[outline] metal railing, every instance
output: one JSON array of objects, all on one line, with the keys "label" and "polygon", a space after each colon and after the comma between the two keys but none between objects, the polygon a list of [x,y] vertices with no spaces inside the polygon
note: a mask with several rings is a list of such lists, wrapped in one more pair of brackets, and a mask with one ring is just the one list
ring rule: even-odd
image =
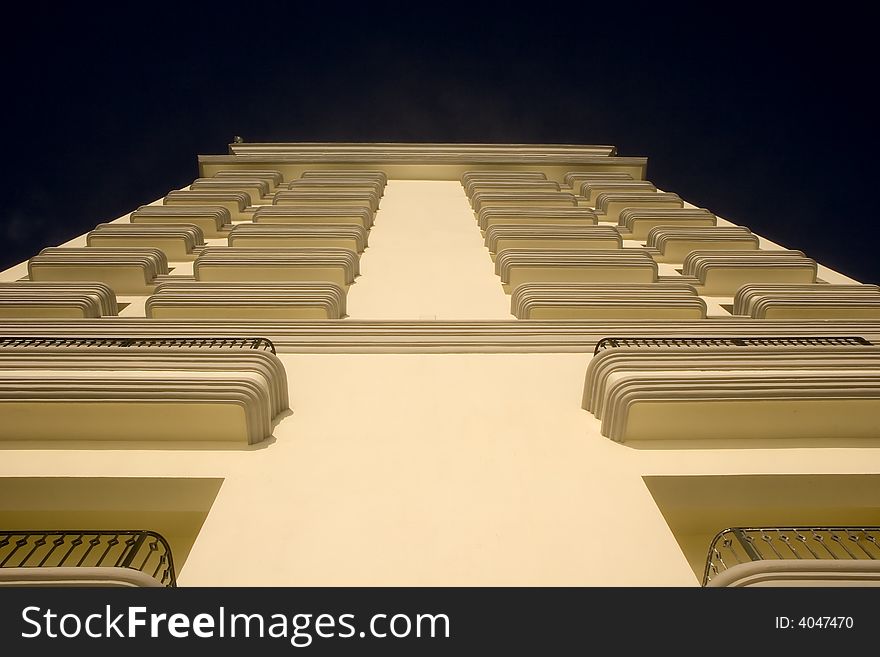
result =
[{"label": "metal railing", "polygon": [[119,567],[133,569],[151,576],[164,586],[176,587],[176,580],[172,552],[165,538],[156,532],[144,530],[28,530],[24,531],[0,531],[0,568],[81,567]]},{"label": "metal railing", "polygon": [[871,342],[860,336],[797,336],[787,337],[766,336],[762,337],[606,337],[599,340],[594,350],[595,355],[607,349],[620,347],[633,348],[681,347],[785,347],[816,346],[872,346]]},{"label": "metal railing", "polygon": [[702,582],[704,587],[718,574],[738,564],[764,560],[803,560],[826,559],[839,560],[880,559],[880,527],[809,527],[805,528],[787,527],[756,528],[735,527],[725,529],[717,534],[711,543]]},{"label": "metal railing", "polygon": [[0,348],[37,348],[54,347],[97,348],[179,348],[183,349],[196,348],[251,349],[276,353],[274,345],[270,340],[261,337],[253,338],[191,337],[105,337],[0,337]]}]

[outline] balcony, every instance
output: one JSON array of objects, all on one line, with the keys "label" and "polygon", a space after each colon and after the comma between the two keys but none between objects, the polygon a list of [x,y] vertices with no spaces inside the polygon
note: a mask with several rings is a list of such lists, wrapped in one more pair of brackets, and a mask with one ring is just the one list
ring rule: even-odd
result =
[{"label": "balcony", "polygon": [[217,205],[207,205],[148,205],[140,207],[130,215],[130,223],[138,225],[194,225],[200,228],[205,238],[216,238],[225,237],[232,226],[232,215],[227,208]]},{"label": "balcony", "polygon": [[638,208],[643,209],[682,209],[684,202],[677,194],[661,192],[622,192],[604,192],[599,194],[595,201],[595,207],[598,214],[603,215],[606,221],[619,223],[621,212],[626,209]]},{"label": "balcony", "polygon": [[712,540],[701,585],[713,587],[778,586],[880,586],[880,527],[767,527],[763,528],[737,527],[723,530]]},{"label": "balcony", "polygon": [[[211,513],[224,480],[216,477],[106,476],[71,476],[0,477],[0,542],[7,541],[5,547],[0,547],[0,563],[9,558],[0,570],[0,586],[11,583],[13,567],[26,567],[30,585],[34,578],[53,579],[50,567],[77,571],[66,574],[58,583],[71,584],[70,574],[82,584],[101,585],[108,579],[123,578],[123,585],[142,584],[154,586],[179,584],[193,550]],[[82,582],[83,576],[100,575],[104,582]],[[11,552],[22,539],[28,540],[11,558]],[[121,568],[127,557],[129,568]],[[60,539],[64,540],[59,547],[53,544]]]},{"label": "balcony", "polygon": [[331,224],[356,225],[368,231],[372,226],[374,217],[372,212],[367,207],[336,207],[271,205],[258,207],[254,214],[253,219],[254,224],[291,224],[298,225]]},{"label": "balcony", "polygon": [[583,249],[588,250],[619,249],[623,246],[619,233],[611,226],[583,226],[524,224],[498,224],[487,227],[485,235],[485,244],[491,254],[510,248],[545,249]]},{"label": "balcony", "polygon": [[276,192],[272,204],[278,206],[331,207],[347,207],[364,208],[374,213],[378,210],[379,200],[377,196],[366,192],[346,191],[311,191],[307,188],[294,188]]},{"label": "balcony", "polygon": [[224,190],[207,191],[203,190],[176,190],[168,193],[163,200],[164,206],[177,207],[222,207],[228,211],[233,221],[245,221],[250,220],[250,213],[246,211],[252,204],[252,199],[247,192]]},{"label": "balcony", "polygon": [[716,227],[717,217],[708,210],[700,208],[659,208],[627,207],[620,212],[617,220],[619,229],[624,239],[642,240],[646,239],[653,228],[674,226],[691,227]]},{"label": "balcony", "polygon": [[[693,575],[694,583],[713,586],[776,584],[817,586],[827,582],[810,574],[828,566],[836,570],[865,571],[880,566],[878,519],[880,515],[880,475],[850,472],[843,474],[736,474],[714,475],[653,475],[643,477],[645,484]],[[839,580],[830,582],[835,586],[849,584]],[[812,576],[811,583],[797,578]]]},{"label": "balcony", "polygon": [[77,282],[48,282],[18,281],[16,282],[0,283],[0,317],[7,318],[97,318],[105,316],[115,316],[119,313],[115,295],[108,286],[101,283]]},{"label": "balcony", "polygon": [[851,440],[880,439],[876,418],[880,410],[880,349],[859,338],[733,338],[651,339],[602,340],[587,368],[583,406],[602,421],[601,434],[619,442],[651,440],[704,440],[708,434],[715,440],[751,441],[773,439],[818,441],[833,445]]},{"label": "balcony", "polygon": [[733,296],[742,285],[759,283],[784,284],[810,284],[816,281],[817,263],[799,251],[783,250],[768,251],[718,250],[697,250],[690,252],[684,260],[682,270],[683,275],[696,279],[698,288],[702,294],[724,296]]},{"label": "balcony", "polygon": [[547,180],[547,175],[540,171],[512,171],[500,170],[481,170],[465,171],[462,175],[460,181],[465,190],[467,195],[471,196],[473,192],[469,190],[472,185],[495,181],[518,183],[542,182]]},{"label": "balcony", "polygon": [[152,293],[157,275],[169,274],[168,261],[164,252],[158,249],[145,247],[97,247],[81,248],[47,247],[28,261],[28,280],[40,282],[69,281],[100,282],[113,289],[115,293],[140,295]]},{"label": "balcony", "polygon": [[619,319],[701,319],[706,317],[706,305],[692,286],[671,283],[628,284],[550,283],[525,283],[515,288],[511,296],[511,313],[519,319],[593,319],[600,320]]},{"label": "balcony", "polygon": [[495,225],[561,225],[582,227],[597,226],[598,218],[593,210],[585,207],[573,207],[526,206],[520,207],[484,208],[477,213],[477,218],[480,229],[485,231]]},{"label": "balcony", "polygon": [[271,202],[269,184],[265,181],[258,178],[244,175],[239,177],[205,178],[199,178],[193,181],[188,189],[199,192],[242,192],[247,194],[249,198],[249,205],[257,205]]},{"label": "balcony", "polygon": [[29,348],[98,349],[125,348],[163,348],[188,351],[193,350],[219,349],[248,351],[253,350],[276,354],[274,343],[264,338],[239,338],[205,337],[183,338],[173,337],[27,337],[0,337],[0,350],[14,348],[22,349]]},{"label": "balcony", "polygon": [[121,587],[176,587],[176,579],[174,562],[170,546],[163,536],[155,532],[143,530],[108,531],[104,530],[52,530],[6,531],[0,530],[0,586],[98,586]]},{"label": "balcony", "polygon": [[384,194],[385,183],[380,179],[368,174],[360,176],[353,175],[347,176],[331,176],[323,177],[313,176],[295,179],[287,183],[287,190],[300,191],[304,193],[324,193],[335,194],[341,192],[364,194],[373,199],[377,208],[380,200]]},{"label": "balcony", "polygon": [[258,281],[275,282],[304,281],[323,281],[330,282],[345,288],[353,283],[359,272],[359,257],[356,252],[341,248],[289,248],[207,247],[200,253],[193,266],[193,273],[197,281],[250,282]]},{"label": "balcony", "polygon": [[283,184],[283,175],[280,171],[274,170],[263,170],[255,169],[251,170],[227,169],[214,174],[213,178],[217,179],[230,178],[236,179],[245,178],[254,178],[262,181],[266,183],[270,194],[274,194]]},{"label": "balcony", "polygon": [[244,223],[234,227],[228,238],[228,244],[232,247],[319,247],[342,248],[362,254],[367,245],[368,233],[364,227],[352,224],[294,224],[290,225],[276,224],[254,224]]},{"label": "balcony", "polygon": [[471,198],[473,208],[477,213],[484,209],[494,208],[527,207],[533,206],[542,207],[577,207],[578,203],[574,195],[565,192],[543,191],[536,191],[532,192],[524,191],[519,192],[511,191],[500,193],[477,192]]},{"label": "balcony", "polygon": [[873,285],[827,285],[813,284],[791,285],[771,285],[749,284],[741,287],[734,296],[733,314],[748,316],[755,319],[873,319],[880,318],[880,287]]},{"label": "balcony", "polygon": [[624,172],[589,172],[573,171],[565,174],[563,178],[566,186],[574,190],[581,190],[581,185],[585,182],[602,180],[605,181],[631,181],[635,179],[629,174]]},{"label": "balcony", "polygon": [[804,336],[782,337],[773,336],[751,337],[714,337],[694,338],[677,337],[673,338],[655,337],[625,338],[602,338],[595,344],[594,355],[613,348],[669,348],[673,349],[692,347],[704,347],[708,348],[719,347],[800,347],[809,346],[820,347],[871,346],[871,342],[859,336],[808,337]]},{"label": "balcony", "polygon": [[682,263],[691,251],[716,249],[721,250],[758,250],[758,237],[745,228],[705,226],[696,227],[678,226],[659,226],[651,229],[647,236],[646,246],[657,251],[657,262]]},{"label": "balcony", "polygon": [[340,286],[327,282],[296,282],[280,283],[258,282],[245,283],[237,282],[214,282],[183,281],[179,282],[164,282],[157,286],[155,293],[146,300],[145,309],[147,318],[168,319],[243,319],[247,320],[268,319],[286,320],[337,319],[344,317],[346,310],[346,293]]},{"label": "balcony", "polygon": [[464,188],[468,198],[472,200],[476,196],[480,194],[503,194],[511,192],[517,193],[522,192],[560,192],[560,187],[559,183],[542,179],[540,180],[493,178],[484,178],[470,181]]},{"label": "balcony", "polygon": [[285,369],[268,340],[250,339],[50,338],[33,337],[0,339],[0,407],[5,421],[0,427],[0,440],[31,444],[35,441],[74,443],[99,441],[252,444],[270,437],[275,419],[289,407]]},{"label": "balcony", "polygon": [[169,261],[186,261],[195,259],[194,249],[205,245],[203,230],[197,225],[147,224],[137,223],[102,223],[86,235],[86,244],[91,247],[150,247],[163,251]]},{"label": "balcony", "polygon": [[602,180],[588,180],[581,183],[578,188],[573,188],[584,200],[587,207],[595,207],[600,194],[605,193],[633,193],[646,194],[657,193],[657,187],[648,181]]},{"label": "balcony", "polygon": [[496,258],[496,274],[513,289],[524,283],[549,282],[598,283],[602,282],[625,283],[654,283],[657,279],[658,266],[649,255],[640,251],[618,250],[522,249],[515,248],[499,251]]}]

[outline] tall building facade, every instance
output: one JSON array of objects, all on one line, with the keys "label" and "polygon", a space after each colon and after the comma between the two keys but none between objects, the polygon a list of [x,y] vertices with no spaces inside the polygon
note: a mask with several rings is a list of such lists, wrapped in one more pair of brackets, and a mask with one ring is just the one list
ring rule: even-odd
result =
[{"label": "tall building facade", "polygon": [[619,156],[614,147],[550,145],[236,143],[223,155],[201,155],[193,182],[61,246],[51,246],[0,275],[0,583],[163,585],[639,585],[878,584],[880,575],[880,288],[853,280],[650,183],[646,158]]}]

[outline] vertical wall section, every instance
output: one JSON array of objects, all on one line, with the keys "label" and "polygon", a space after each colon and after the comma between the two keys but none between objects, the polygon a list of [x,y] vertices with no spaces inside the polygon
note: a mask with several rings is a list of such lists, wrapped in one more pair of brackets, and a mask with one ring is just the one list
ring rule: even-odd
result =
[{"label": "vertical wall section", "polygon": [[348,314],[352,319],[395,320],[512,320],[509,298],[504,293],[463,189],[458,181],[427,181],[389,180],[369,238],[369,245],[360,262],[361,275],[350,289],[347,300]]}]

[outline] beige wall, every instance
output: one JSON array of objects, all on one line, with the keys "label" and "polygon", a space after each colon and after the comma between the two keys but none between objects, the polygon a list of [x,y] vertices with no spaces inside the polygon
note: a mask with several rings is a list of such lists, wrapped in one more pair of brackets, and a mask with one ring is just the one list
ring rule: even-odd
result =
[{"label": "beige wall", "polygon": [[[224,480],[180,574],[180,585],[698,585],[698,579],[642,477],[801,473],[880,473],[880,447],[812,448],[783,444],[767,449],[721,448],[646,449],[615,443],[599,435],[599,422],[580,406],[588,355],[575,353],[410,354],[282,354],[289,378],[292,413],[281,419],[270,441],[244,449],[180,447],[172,450],[114,445],[29,449],[14,444],[0,445],[0,477],[190,477]],[[504,296],[460,185],[450,182],[391,181],[362,262],[363,275],[351,289],[348,308],[352,319],[509,319],[509,297]]]},{"label": "beige wall", "polygon": [[[291,383],[292,414],[280,421],[273,441],[246,450],[132,450],[126,449],[4,450],[0,459],[0,476],[159,477],[208,477],[225,479],[180,577],[181,585],[462,584],[697,585],[697,580],[643,479],[644,475],[878,472],[879,448],[636,449],[599,436],[599,422],[579,405],[587,357],[579,354],[282,355]],[[255,558],[242,560],[243,550]]]},{"label": "beige wall", "polygon": [[512,319],[509,297],[504,294],[475,219],[460,184],[454,181],[392,181],[388,183],[369,238],[369,246],[361,259],[361,276],[349,291],[347,302],[348,315],[353,319],[434,320],[479,320]]}]

